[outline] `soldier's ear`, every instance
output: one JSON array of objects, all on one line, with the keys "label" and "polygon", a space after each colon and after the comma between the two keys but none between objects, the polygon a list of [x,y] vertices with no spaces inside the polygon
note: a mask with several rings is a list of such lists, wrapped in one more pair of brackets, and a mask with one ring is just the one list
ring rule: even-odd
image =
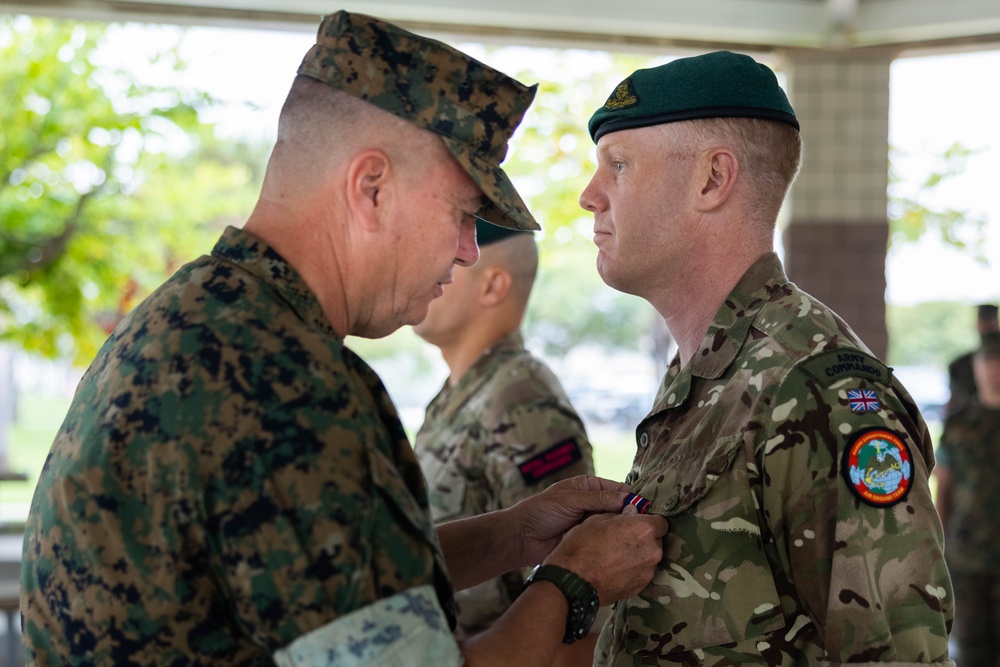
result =
[{"label": "soldier's ear", "polygon": [[360,152],[349,161],[346,174],[345,200],[352,214],[352,218],[360,221],[366,230],[375,231],[391,212],[395,196],[395,184],[394,171],[388,155],[380,149],[371,148]]},{"label": "soldier's ear", "polygon": [[700,191],[697,196],[696,208],[704,213],[719,207],[727,201],[735,187],[739,166],[735,153],[729,147],[718,147],[710,150],[699,163]]},{"label": "soldier's ear", "polygon": [[510,273],[501,267],[497,266],[483,267],[481,274],[479,301],[484,307],[494,307],[502,302],[510,290],[512,279]]}]

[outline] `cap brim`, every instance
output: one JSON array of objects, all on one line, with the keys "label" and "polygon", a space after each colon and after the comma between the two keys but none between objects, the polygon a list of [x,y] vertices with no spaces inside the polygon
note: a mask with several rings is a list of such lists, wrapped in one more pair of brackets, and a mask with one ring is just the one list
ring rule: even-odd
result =
[{"label": "cap brim", "polygon": [[505,228],[526,231],[537,231],[541,229],[529,211],[510,180],[500,167],[489,163],[472,152],[467,144],[442,136],[442,140],[465,171],[480,188],[485,196],[484,204],[477,213],[477,217],[492,224]]}]

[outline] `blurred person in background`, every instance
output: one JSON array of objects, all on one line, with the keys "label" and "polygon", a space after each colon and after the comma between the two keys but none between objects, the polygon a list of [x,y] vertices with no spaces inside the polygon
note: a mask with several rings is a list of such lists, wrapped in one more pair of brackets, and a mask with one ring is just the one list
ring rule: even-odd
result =
[{"label": "blurred person in background", "polygon": [[[973,369],[973,356],[975,351],[971,351],[956,358],[948,365],[949,387],[950,394],[946,409],[946,417],[956,413],[976,402],[977,389]],[[980,345],[989,337],[1000,336],[1000,322],[998,322],[998,306],[991,304],[977,305],[976,329],[980,339]]]},{"label": "blurred person in background", "polygon": [[946,419],[937,451],[937,506],[945,530],[946,542],[945,555],[953,582],[956,602],[955,637],[958,649],[958,663],[964,666],[1000,665],[1000,540],[997,535],[997,517],[1000,512],[1000,478],[997,474],[997,462],[1000,458],[1000,335],[986,335],[981,347],[972,354],[972,368],[977,390],[976,399]]},{"label": "blurred person in background", "polygon": [[[555,375],[544,363],[526,350],[520,328],[538,269],[538,252],[532,232],[511,230],[477,220],[480,260],[472,267],[458,267],[442,295],[429,305],[427,318],[412,328],[422,338],[439,349],[449,369],[449,378],[427,407],[425,419],[415,438],[415,452],[428,483],[430,510],[436,523],[508,508],[558,481],[593,472],[592,453],[585,427]],[[455,594],[459,609],[457,635],[461,640],[490,628],[519,596],[527,571],[517,570]],[[592,665],[597,625],[585,640],[561,648],[559,664]]]}]

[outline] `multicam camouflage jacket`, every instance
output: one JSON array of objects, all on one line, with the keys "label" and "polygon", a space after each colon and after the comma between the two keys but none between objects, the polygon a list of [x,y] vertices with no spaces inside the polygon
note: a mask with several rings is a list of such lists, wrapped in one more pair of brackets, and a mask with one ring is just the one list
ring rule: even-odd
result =
[{"label": "multicam camouflage jacket", "polygon": [[[425,483],[392,403],[376,374],[342,344],[306,284],[278,254],[249,234],[228,228],[212,253],[184,267],[138,307],[115,330],[84,377],[43,470],[32,505],[24,541],[21,610],[29,665],[291,665],[318,653],[336,664],[356,664],[338,653],[374,664],[405,664],[372,657],[388,643],[413,655],[434,656],[434,664],[456,664],[461,660],[444,611],[453,607],[448,576],[427,506]],[[386,631],[371,640],[372,628]]]},{"label": "multicam camouflage jacket", "polygon": [[971,574],[1000,574],[1000,545],[996,533],[996,518],[1000,508],[1000,481],[997,477],[997,461],[1000,454],[1000,409],[991,409],[976,403],[946,420],[937,452],[939,465],[948,469],[952,477],[950,507],[946,537],[946,560],[951,571]]},{"label": "multicam camouflage jacket", "polygon": [[[582,474],[593,474],[592,452],[584,426],[552,371],[524,348],[522,336],[516,332],[503,337],[468,370],[454,387],[445,386],[427,407],[425,420],[415,438],[415,451],[428,482],[431,512],[436,522],[473,516],[510,506],[560,480]],[[495,622],[515,599],[528,572],[517,571],[455,594],[459,609],[458,637],[464,637],[483,631]]]},{"label": "multicam camouflage jacket", "polygon": [[954,611],[950,579],[942,555],[942,532],[927,483],[934,456],[926,428],[907,392],[830,310],[788,282],[775,255],[769,254],[752,266],[719,309],[696,356],[683,369],[675,358],[665,377],[651,413],[636,428],[638,451],[626,482],[670,522],[663,560],[651,583],[637,596],[616,603],[599,639],[595,665],[805,665],[949,663],[947,642]]}]

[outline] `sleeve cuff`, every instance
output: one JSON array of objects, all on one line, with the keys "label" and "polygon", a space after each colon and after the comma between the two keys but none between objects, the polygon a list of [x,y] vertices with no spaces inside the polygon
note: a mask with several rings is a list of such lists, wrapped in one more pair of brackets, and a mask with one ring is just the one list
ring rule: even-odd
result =
[{"label": "sleeve cuff", "polygon": [[299,637],[289,645],[275,652],[273,658],[278,667],[359,667],[363,665],[378,665],[386,667],[405,667],[414,663],[452,667],[460,667],[464,662],[433,587],[428,585],[410,589],[347,614],[328,624]]}]

